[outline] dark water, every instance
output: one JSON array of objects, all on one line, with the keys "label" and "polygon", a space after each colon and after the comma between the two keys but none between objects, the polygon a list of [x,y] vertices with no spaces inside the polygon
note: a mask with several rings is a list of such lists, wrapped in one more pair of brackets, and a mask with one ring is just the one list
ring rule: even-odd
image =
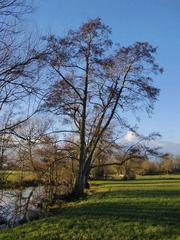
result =
[{"label": "dark water", "polygon": [[42,203],[44,188],[41,186],[37,187],[30,187],[23,189],[10,190],[0,191],[0,229],[2,229],[6,227],[7,226],[14,226],[24,221],[24,222],[27,221],[34,216],[41,210],[38,209],[38,205],[41,201]]}]

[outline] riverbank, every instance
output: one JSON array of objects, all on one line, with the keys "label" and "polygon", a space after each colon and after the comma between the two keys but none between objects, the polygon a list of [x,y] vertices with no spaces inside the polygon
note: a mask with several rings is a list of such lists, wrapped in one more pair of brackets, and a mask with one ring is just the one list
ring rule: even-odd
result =
[{"label": "riverbank", "polygon": [[86,199],[77,202],[65,203],[60,207],[55,206],[50,210],[55,212],[55,216],[35,221],[4,231],[0,233],[0,239],[5,240],[14,240],[18,239],[31,240],[72,240],[92,240],[96,239],[115,240],[128,240],[132,239],[147,240],[180,240],[180,226],[179,222],[180,216],[180,175],[173,175],[173,177],[167,176],[162,178],[149,176],[132,181],[91,181],[92,186]]},{"label": "riverbank", "polygon": [[0,190],[3,189],[16,189],[20,187],[33,187],[38,186],[43,184],[43,181],[37,178],[33,172],[29,171],[24,172],[22,176],[22,172],[18,171],[13,171],[7,170],[9,171],[0,171]]}]

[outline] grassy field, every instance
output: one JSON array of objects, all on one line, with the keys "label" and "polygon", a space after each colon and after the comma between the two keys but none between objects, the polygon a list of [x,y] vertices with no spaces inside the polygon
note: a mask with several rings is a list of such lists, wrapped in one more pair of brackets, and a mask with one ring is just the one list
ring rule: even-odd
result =
[{"label": "grassy field", "polygon": [[0,182],[0,189],[3,188],[16,188],[22,185],[23,186],[25,187],[37,185],[39,184],[39,181],[34,173],[30,171],[26,171],[23,173],[19,171],[13,171],[7,170],[9,171],[0,171],[0,180],[5,179],[5,181]]},{"label": "grassy field", "polygon": [[14,170],[10,171],[12,170],[9,170],[5,171],[0,171],[0,173],[5,175],[8,178],[6,179],[12,182],[16,182],[20,181],[21,177],[22,178],[25,180],[33,180],[35,179],[35,175],[34,173],[30,171],[26,171],[23,173],[20,171]]},{"label": "grassy field", "polygon": [[65,204],[62,208],[55,208],[56,216],[43,219],[38,221],[34,221],[0,233],[0,239],[7,240],[67,240],[147,240],[160,240],[180,240],[180,176],[175,175],[163,177],[158,176],[154,177],[141,177],[136,180],[124,182],[120,181],[93,181],[91,190],[87,199],[74,203]]}]

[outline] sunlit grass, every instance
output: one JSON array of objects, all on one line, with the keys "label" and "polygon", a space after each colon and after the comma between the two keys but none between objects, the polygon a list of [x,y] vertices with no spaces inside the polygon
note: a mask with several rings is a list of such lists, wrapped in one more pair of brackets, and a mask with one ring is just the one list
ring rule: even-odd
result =
[{"label": "sunlit grass", "polygon": [[140,179],[133,181],[121,182],[123,181],[92,181],[92,186],[87,199],[76,202],[64,204],[63,208],[55,209],[56,216],[25,224],[1,233],[0,239],[7,240],[18,240],[22,239],[29,240],[74,240],[96,240],[100,239],[111,240],[153,240],[180,240],[180,176],[175,175],[172,180],[166,177],[166,179],[152,178]]},{"label": "sunlit grass", "polygon": [[15,188],[21,185],[26,186],[32,186],[36,184],[38,184],[39,181],[36,175],[31,171],[25,171],[23,172],[15,170],[9,170],[7,171],[3,170],[5,171],[0,171],[0,187],[3,188]]},{"label": "sunlit grass", "polygon": [[8,177],[7,180],[8,178],[8,180],[13,182],[14,181],[20,181],[21,179],[26,180],[34,180],[36,177],[35,173],[34,173],[31,171],[26,171],[23,173],[20,171],[6,171],[6,173]]}]

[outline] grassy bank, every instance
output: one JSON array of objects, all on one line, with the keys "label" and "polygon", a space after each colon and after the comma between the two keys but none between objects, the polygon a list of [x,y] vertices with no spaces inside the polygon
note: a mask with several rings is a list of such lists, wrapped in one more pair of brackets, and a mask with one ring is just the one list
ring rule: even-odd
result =
[{"label": "grassy bank", "polygon": [[33,172],[29,171],[25,171],[22,176],[22,172],[18,171],[12,171],[8,170],[10,171],[0,171],[0,189],[17,188],[21,186],[27,187],[30,186],[36,186],[40,184],[41,183],[40,180],[38,180],[36,176]]},{"label": "grassy bank", "polygon": [[56,216],[25,224],[9,230],[0,233],[0,239],[7,240],[66,240],[64,239],[73,240],[96,240],[100,239],[111,240],[144,240],[149,239],[160,240],[180,240],[180,176],[175,176],[170,179],[167,176],[166,179],[154,178],[147,177],[138,179],[134,181],[123,182],[119,181],[93,181],[91,191],[89,192],[90,196],[85,200],[73,203],[65,204],[61,209],[55,208]]}]

